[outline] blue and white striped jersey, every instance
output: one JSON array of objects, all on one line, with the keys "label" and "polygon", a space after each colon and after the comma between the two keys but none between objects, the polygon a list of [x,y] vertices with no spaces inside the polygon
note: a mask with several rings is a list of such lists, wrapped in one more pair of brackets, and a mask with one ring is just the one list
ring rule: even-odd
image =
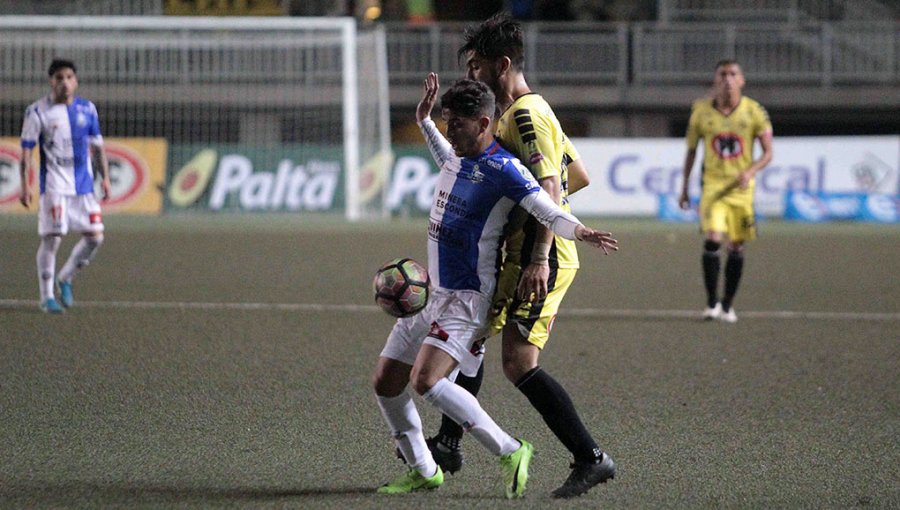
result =
[{"label": "blue and white striped jersey", "polygon": [[430,212],[428,238],[428,269],[433,285],[452,290],[474,290],[489,296],[495,291],[503,230],[513,206],[520,205],[553,230],[572,238],[578,221],[555,204],[525,167],[518,160],[495,141],[478,158],[459,158],[431,120],[427,119],[420,124],[431,152],[440,169]]},{"label": "blue and white striped jersey", "polygon": [[40,159],[40,193],[48,191],[64,195],[80,195],[93,193],[93,171],[91,166],[89,144],[101,146],[103,142],[100,130],[97,109],[92,102],[76,96],[71,104],[55,103],[50,94],[32,104],[26,109],[21,138],[22,148],[32,148],[39,145]]}]

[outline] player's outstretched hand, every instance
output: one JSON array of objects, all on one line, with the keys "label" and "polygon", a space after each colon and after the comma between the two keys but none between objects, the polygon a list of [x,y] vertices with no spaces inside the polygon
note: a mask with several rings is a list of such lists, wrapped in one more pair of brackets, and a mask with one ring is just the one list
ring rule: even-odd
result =
[{"label": "player's outstretched hand", "polygon": [[612,237],[612,233],[590,229],[580,224],[575,231],[576,238],[581,241],[588,243],[602,250],[607,256],[611,251],[618,251],[618,241]]},{"label": "player's outstretched hand", "polygon": [[26,209],[29,208],[30,203],[32,198],[30,193],[27,188],[27,186],[23,185],[20,194],[20,202]]},{"label": "player's outstretched hand", "polygon": [[431,71],[427,76],[424,82],[423,96],[417,107],[416,114],[416,118],[418,122],[421,122],[430,116],[437,98],[437,94],[439,87],[438,75]]}]

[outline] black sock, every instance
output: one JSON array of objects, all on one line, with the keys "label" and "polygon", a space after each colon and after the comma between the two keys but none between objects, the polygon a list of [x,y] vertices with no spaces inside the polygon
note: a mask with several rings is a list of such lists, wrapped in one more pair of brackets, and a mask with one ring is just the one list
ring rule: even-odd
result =
[{"label": "black sock", "polygon": [[710,308],[714,307],[718,300],[717,295],[717,287],[720,269],[720,259],[718,251],[720,244],[712,241],[706,241],[702,258],[702,264],[704,277],[704,281],[707,294],[707,304]]},{"label": "black sock", "polygon": [[743,251],[729,251],[726,263],[725,272],[725,291],[722,303],[724,311],[730,310],[735,295],[741,278],[744,261]]},{"label": "black sock", "polygon": [[[442,415],[441,424],[438,434],[439,441],[450,449],[454,450],[459,448],[459,442],[463,435],[463,431],[462,427],[446,415]],[[484,372],[483,362],[478,371],[474,377],[469,377],[459,373],[456,379],[456,384],[465,389],[475,397],[479,391],[482,383]]]},{"label": "black sock", "polygon": [[536,366],[519,380],[516,386],[529,400],[532,405],[541,415],[546,424],[556,436],[573,455],[576,461],[585,462],[599,462],[602,458],[602,452],[581,421],[567,392],[554,378]]}]

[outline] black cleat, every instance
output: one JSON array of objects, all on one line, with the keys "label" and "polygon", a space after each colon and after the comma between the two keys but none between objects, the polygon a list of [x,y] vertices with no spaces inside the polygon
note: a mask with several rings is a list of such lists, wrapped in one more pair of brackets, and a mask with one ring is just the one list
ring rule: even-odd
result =
[{"label": "black cleat", "polygon": [[552,492],[553,497],[558,498],[570,498],[579,496],[587,492],[597,484],[604,483],[608,480],[615,478],[616,470],[616,466],[610,456],[604,453],[602,462],[596,463],[575,462],[570,465],[572,471],[564,484]]},{"label": "black cleat", "polygon": [[444,445],[440,443],[437,437],[427,438],[426,442],[432,454],[435,461],[445,473],[452,474],[460,470],[463,464],[463,456],[460,449],[451,450]]},{"label": "black cleat", "polygon": [[[437,437],[426,438],[426,443],[435,461],[440,467],[443,472],[448,474],[452,474],[460,470],[463,464],[463,456],[460,449],[451,450],[442,445],[438,448],[439,441]],[[406,460],[398,447],[396,453],[397,458],[405,462]]]}]

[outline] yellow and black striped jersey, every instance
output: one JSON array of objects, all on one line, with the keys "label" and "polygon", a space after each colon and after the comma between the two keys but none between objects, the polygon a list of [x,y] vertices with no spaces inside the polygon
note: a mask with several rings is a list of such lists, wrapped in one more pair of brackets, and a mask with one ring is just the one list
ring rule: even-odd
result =
[{"label": "yellow and black striped jersey", "polygon": [[[569,212],[567,163],[579,158],[577,152],[566,136],[549,104],[537,93],[529,93],[517,98],[498,120],[496,135],[502,145],[524,163],[538,180],[554,176],[560,177],[561,207]],[[528,217],[521,208],[516,208],[510,218],[506,244],[507,260],[516,263],[527,264],[531,253],[537,220]],[[574,241],[555,236],[549,259],[551,267],[574,268],[580,267]]]},{"label": "yellow and black striped jersey", "polygon": [[[732,183],[737,177],[738,173],[749,168],[753,160],[753,145],[756,138],[772,134],[772,125],[766,109],[756,101],[748,97],[742,97],[738,105],[729,115],[725,115],[715,108],[714,99],[708,98],[696,101],[693,105],[687,131],[686,140],[689,149],[695,150],[701,137],[704,141],[702,180],[705,193],[721,189]],[[750,186],[740,194],[752,196],[754,182]]]}]

